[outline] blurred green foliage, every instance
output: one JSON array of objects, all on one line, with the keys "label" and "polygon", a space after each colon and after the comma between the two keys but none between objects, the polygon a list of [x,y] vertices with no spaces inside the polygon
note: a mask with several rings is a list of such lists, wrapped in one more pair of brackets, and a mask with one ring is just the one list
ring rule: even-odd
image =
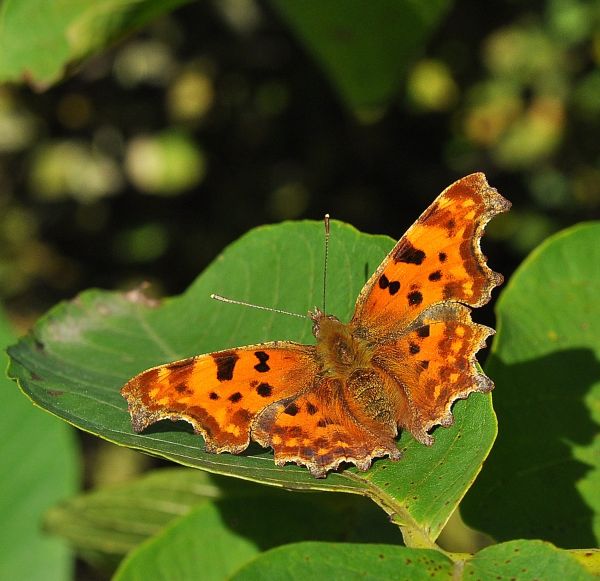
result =
[{"label": "blurred green foliage", "polygon": [[[0,533],[0,579],[26,579],[30,581],[62,581],[72,577],[73,567],[73,555],[65,542],[49,535],[43,530],[42,523],[46,511],[55,504],[75,494],[78,489],[80,464],[79,453],[72,428],[54,417],[33,406],[6,376],[0,375],[0,405],[3,415],[0,431],[0,468],[4,476],[0,483],[0,512],[4,521]],[[0,369],[5,370],[8,364],[8,356],[5,352],[6,347],[15,340],[15,335],[5,316],[0,304]]]},{"label": "blurred green foliage", "polygon": [[230,241],[254,225],[289,218],[320,217],[326,210],[362,229],[398,235],[445,185],[476,168],[485,170],[491,183],[516,203],[512,212],[492,225],[487,248],[496,269],[509,273],[527,252],[556,229],[596,215],[600,206],[600,164],[596,137],[600,123],[600,8],[598,3],[564,0],[517,4],[503,2],[490,12],[468,2],[455,5],[422,55],[414,61],[403,88],[381,97],[388,109],[375,118],[353,117],[333,90],[327,76],[276,11],[263,2],[243,1],[189,5],[165,17],[83,66],[78,73],[40,95],[24,87],[6,85],[0,88],[0,294],[14,314],[31,318],[58,300],[89,286],[120,287],[145,279],[156,283],[157,292],[177,293]]}]

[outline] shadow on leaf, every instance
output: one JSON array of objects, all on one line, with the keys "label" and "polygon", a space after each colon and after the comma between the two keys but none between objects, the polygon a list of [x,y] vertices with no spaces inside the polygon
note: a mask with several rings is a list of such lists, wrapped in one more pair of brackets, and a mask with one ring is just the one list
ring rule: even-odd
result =
[{"label": "shadow on leaf", "polygon": [[494,403],[499,423],[499,435],[482,473],[462,505],[465,519],[501,541],[519,537],[546,539],[566,549],[597,545],[593,527],[593,513],[590,499],[583,496],[578,489],[579,482],[591,476],[593,468],[574,457],[574,448],[590,446],[599,429],[585,403],[593,386],[600,376],[600,364],[592,351],[584,348],[557,352],[524,363],[506,364],[493,353],[485,370],[495,380]]},{"label": "shadow on leaf", "polygon": [[[387,543],[402,544],[402,537],[399,529],[392,524],[378,507],[365,497],[351,495],[309,492],[303,494],[271,489],[263,486],[211,476],[227,497],[214,503],[221,515],[223,524],[237,535],[247,538],[262,551],[283,544],[310,540],[319,541]],[[243,490],[247,487],[248,496],[244,497]],[[227,499],[229,487],[233,494]]]}]

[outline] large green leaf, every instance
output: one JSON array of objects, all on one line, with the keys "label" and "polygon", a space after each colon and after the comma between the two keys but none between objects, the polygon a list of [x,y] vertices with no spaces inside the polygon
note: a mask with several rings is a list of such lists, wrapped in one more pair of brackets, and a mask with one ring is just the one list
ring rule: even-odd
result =
[{"label": "large green leaf", "polygon": [[600,535],[600,222],[575,226],[549,239],[524,262],[505,289],[497,306],[499,330],[487,369],[496,382],[495,401],[500,423],[500,435],[483,473],[466,499],[463,512],[469,522],[501,540],[516,537],[541,537],[564,547],[597,546]]},{"label": "large green leaf", "polygon": [[[196,281],[185,294],[158,305],[145,300],[139,291],[127,294],[87,291],[70,303],[61,304],[39,321],[31,334],[9,350],[12,358],[10,373],[34,402],[77,426],[119,444],[130,446],[194,467],[287,488],[344,491],[367,495],[380,504],[405,531],[413,544],[429,544],[437,535],[477,474],[495,436],[496,425],[489,395],[475,394],[455,406],[456,423],[450,428],[436,430],[436,444],[428,449],[404,433],[398,443],[405,456],[398,464],[380,459],[367,474],[351,468],[323,479],[314,479],[303,467],[275,467],[271,452],[254,448],[242,455],[216,455],[203,452],[200,438],[192,434],[187,425],[164,423],[139,434],[134,433],[119,389],[133,374],[154,365],[203,352],[273,339],[311,340],[310,321],[210,301],[211,292],[304,313],[321,298],[323,256],[321,223],[304,222],[257,228],[229,247]],[[362,235],[351,227],[333,222],[331,232],[328,308],[343,319],[349,319],[356,297],[363,283],[394,243],[387,237]]]},{"label": "large green leaf", "polygon": [[449,6],[448,0],[421,2],[413,0],[380,0],[376,2],[365,2],[358,0],[331,0],[325,2],[270,0],[307,49],[322,66],[340,95],[350,108],[361,110],[383,109],[398,94],[402,79],[408,68],[418,54],[424,50],[425,44]]},{"label": "large green leaf", "polygon": [[472,580],[486,580],[491,579],[528,581],[533,579],[583,581],[595,578],[574,556],[549,544],[538,541],[515,541],[485,548],[470,559],[453,559],[435,550],[377,545],[344,544],[305,542],[280,547],[266,552],[244,566],[232,577],[232,581],[256,581],[264,579],[285,579],[291,581],[308,579],[381,580],[398,579],[423,580],[437,579]]},{"label": "large green leaf", "polygon": [[[149,538],[162,532],[167,525],[199,505],[209,501],[229,501],[216,504],[224,517],[231,512],[232,501],[260,505],[262,513],[259,520],[245,510],[240,511],[234,520],[237,526],[252,536],[264,534],[264,519],[274,522],[269,545],[289,542],[291,532],[294,539],[306,538],[306,521],[304,517],[296,519],[289,512],[280,510],[282,503],[293,503],[311,517],[314,527],[310,539],[324,538],[368,542],[401,543],[400,530],[387,521],[384,514],[366,499],[350,495],[316,493],[299,496],[289,492],[191,469],[173,468],[156,470],[133,481],[100,489],[69,499],[48,512],[45,524],[49,532],[66,538],[79,554],[96,565],[105,568],[115,567],[124,555]],[[317,521],[329,522],[325,530]],[[171,538],[171,533],[167,533],[164,538]]]},{"label": "large green leaf", "polygon": [[388,545],[368,544],[342,544],[318,542],[302,542],[279,547],[266,552],[249,562],[230,577],[231,581],[252,581],[266,579],[285,579],[289,581],[312,579],[334,579],[370,581],[387,581],[391,579],[404,579],[413,581],[428,580],[433,578],[452,579],[454,564],[451,559],[439,551],[428,549],[413,549]]},{"label": "large green leaf", "polygon": [[0,311],[0,407],[3,411],[0,426],[0,512],[3,521],[0,530],[0,578],[54,581],[66,580],[71,576],[72,558],[65,544],[42,533],[41,524],[44,511],[59,500],[71,494],[77,488],[78,472],[77,453],[70,427],[30,405],[14,388],[13,384],[3,375],[8,361],[3,349],[15,339],[8,323]]},{"label": "large green leaf", "polygon": [[116,39],[140,27],[159,15],[189,1],[185,0],[97,0],[93,2],[86,0],[72,0],[60,2],[49,2],[45,0],[4,0],[0,5],[0,81],[27,81],[39,87],[45,87],[60,79],[68,65],[84,58],[106,47]]}]

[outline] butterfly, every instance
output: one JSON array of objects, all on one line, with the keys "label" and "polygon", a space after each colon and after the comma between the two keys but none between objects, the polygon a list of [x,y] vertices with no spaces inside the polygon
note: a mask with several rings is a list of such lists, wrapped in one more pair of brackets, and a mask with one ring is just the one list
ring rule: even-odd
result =
[{"label": "butterfly", "polygon": [[509,209],[511,204],[489,185],[481,172],[462,178],[446,188],[397,243],[364,286],[357,299],[352,319],[347,324],[317,308],[309,313],[316,345],[307,345],[286,341],[275,341],[204,354],[148,369],[129,380],[120,392],[127,400],[133,428],[137,433],[161,419],[186,420],[204,439],[207,452],[240,454],[252,441],[273,449],[275,463],[281,466],[288,462],[306,466],[313,476],[320,478],[346,462],[366,471],[374,458],[386,456],[395,461],[401,457],[395,441],[400,429],[409,431],[416,440],[426,445],[433,444],[432,427],[452,425],[451,407],[456,400],[466,398],[471,392],[489,392],[494,383],[477,368],[475,355],[494,330],[471,320],[471,308],[488,303],[492,289],[503,282],[503,277],[489,268],[479,246],[485,225],[492,217]]}]

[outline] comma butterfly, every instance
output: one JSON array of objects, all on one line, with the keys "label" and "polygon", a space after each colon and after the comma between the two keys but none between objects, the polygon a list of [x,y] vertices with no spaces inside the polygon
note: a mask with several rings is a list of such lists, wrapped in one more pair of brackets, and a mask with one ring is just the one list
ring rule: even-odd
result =
[{"label": "comma butterfly", "polygon": [[352,319],[347,324],[317,308],[309,313],[317,345],[306,345],[285,341],[276,341],[200,355],[149,369],[132,378],[122,389],[136,433],[161,419],[186,420],[204,439],[207,452],[241,453],[253,440],[265,447],[273,447],[276,465],[292,462],[306,466],[312,475],[320,478],[347,461],[366,471],[375,457],[401,458],[395,440],[399,428],[407,430],[425,446],[434,443],[429,431],[436,425],[448,426],[452,423],[451,404],[473,392],[488,392],[494,385],[476,366],[475,354],[494,330],[471,321],[470,310],[489,302],[491,290],[504,279],[488,267],[479,243],[485,226],[492,217],[509,209],[511,204],[489,185],[481,172],[464,177],[448,187],[405,233],[367,282],[358,297]]}]

